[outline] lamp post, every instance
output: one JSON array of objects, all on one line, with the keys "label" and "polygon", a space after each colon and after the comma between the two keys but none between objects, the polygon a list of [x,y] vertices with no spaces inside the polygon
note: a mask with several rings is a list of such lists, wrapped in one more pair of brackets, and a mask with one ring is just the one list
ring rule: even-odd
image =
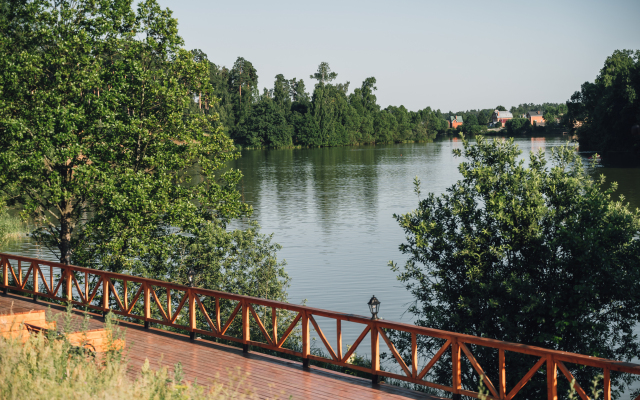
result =
[{"label": "lamp post", "polygon": [[378,314],[380,307],[380,301],[374,296],[372,296],[372,297],[367,304],[368,304],[370,311],[372,315],[372,320],[378,320],[379,318],[377,314]]}]

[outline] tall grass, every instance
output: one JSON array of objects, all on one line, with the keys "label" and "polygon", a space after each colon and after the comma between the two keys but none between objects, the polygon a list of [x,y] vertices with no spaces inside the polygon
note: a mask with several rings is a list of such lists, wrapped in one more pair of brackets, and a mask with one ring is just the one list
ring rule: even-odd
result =
[{"label": "tall grass", "polygon": [[8,240],[18,238],[26,233],[26,227],[25,225],[18,216],[13,216],[2,210],[0,210],[0,244],[2,244]]},{"label": "tall grass", "polygon": [[[230,383],[224,384],[213,382],[208,387],[184,380],[181,364],[177,364],[172,370],[166,367],[155,370],[151,369],[147,360],[140,371],[130,371],[122,353],[118,351],[95,354],[71,346],[63,337],[54,332],[47,335],[32,335],[25,344],[15,340],[0,338],[0,399],[23,399],[27,398],[44,399],[177,399],[183,400],[198,399],[229,399],[248,400],[258,397],[246,381],[247,375],[237,370],[230,372]],[[115,337],[119,334],[112,330],[110,337]]]}]

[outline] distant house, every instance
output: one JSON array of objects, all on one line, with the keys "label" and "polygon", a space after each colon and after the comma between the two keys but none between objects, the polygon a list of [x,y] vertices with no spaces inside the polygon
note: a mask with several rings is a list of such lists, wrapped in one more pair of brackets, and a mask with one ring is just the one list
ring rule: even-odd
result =
[{"label": "distant house", "polygon": [[450,116],[449,119],[449,127],[454,129],[463,124],[463,117],[461,116]]},{"label": "distant house", "polygon": [[503,127],[507,121],[514,118],[513,117],[512,112],[495,110],[491,118],[491,123],[494,125],[501,121]]},{"label": "distant house", "polygon": [[530,121],[531,125],[534,125],[534,121],[538,126],[543,125],[544,125],[543,112],[541,111],[530,111],[526,114],[526,118]]}]

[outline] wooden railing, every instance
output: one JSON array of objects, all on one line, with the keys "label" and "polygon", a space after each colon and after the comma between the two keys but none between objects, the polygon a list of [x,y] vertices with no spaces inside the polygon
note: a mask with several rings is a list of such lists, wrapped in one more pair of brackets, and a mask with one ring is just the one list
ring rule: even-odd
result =
[{"label": "wooden railing", "polygon": [[[382,376],[451,392],[454,399],[464,396],[479,397],[478,392],[463,389],[461,376],[463,352],[490,392],[489,399],[512,399],[545,364],[548,399],[558,399],[558,369],[571,383],[575,379],[564,363],[570,363],[602,369],[604,385],[603,399],[611,400],[610,372],[615,371],[640,375],[639,365],[479,337],[384,320],[372,320],[366,317],[205,289],[184,286],[158,280],[148,279],[0,253],[0,264],[2,268],[2,289],[31,294],[36,302],[39,297],[69,302],[103,312],[109,312],[143,321],[146,327],[153,323],[185,330],[194,338],[196,334],[204,335],[241,343],[246,353],[251,345],[300,357],[306,367],[312,359],[372,374],[374,383]],[[506,387],[505,351],[535,356],[539,359],[512,389]],[[473,345],[497,349],[499,353],[498,380],[495,386],[469,349]],[[451,352],[452,386],[446,386],[427,381],[428,373],[447,351]],[[417,343],[420,336],[440,339],[445,342],[432,358],[420,368]],[[387,334],[388,329],[411,335],[411,363],[407,365]],[[380,337],[385,342],[403,372],[399,373],[380,370]],[[371,368],[355,365],[347,362],[368,335],[370,342]],[[343,353],[342,322],[358,323],[363,328],[356,341]],[[316,316],[336,320],[337,346],[333,348],[317,322]],[[320,338],[330,358],[310,354],[310,323]],[[301,322],[302,351],[285,348],[284,343]],[[287,310],[290,317],[283,334],[279,334],[277,310]],[[220,301],[237,302],[229,316],[222,319]],[[256,311],[260,307],[270,309],[271,325],[269,330]],[[229,327],[240,315],[241,337],[229,336]],[[261,332],[263,341],[251,337],[251,324]],[[574,386],[581,399],[589,398],[577,381]],[[214,305],[212,309],[206,309],[205,303]]]}]

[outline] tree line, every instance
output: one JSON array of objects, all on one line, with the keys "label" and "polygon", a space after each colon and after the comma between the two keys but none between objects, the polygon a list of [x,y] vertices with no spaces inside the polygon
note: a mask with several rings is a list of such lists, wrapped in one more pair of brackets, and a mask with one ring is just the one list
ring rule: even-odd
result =
[{"label": "tree line", "polygon": [[[209,64],[209,80],[218,101],[207,105],[197,97],[192,106],[207,114],[219,115],[219,123],[236,144],[245,148],[318,147],[433,140],[438,135],[463,133],[474,134],[485,132],[494,109],[487,109],[452,112],[445,112],[429,107],[413,112],[402,105],[383,108],[377,102],[375,77],[366,78],[360,86],[349,92],[350,82],[336,83],[338,74],[332,70],[327,62],[320,63],[316,72],[309,77],[313,82],[312,93],[308,92],[304,79],[293,78],[287,79],[282,73],[276,76],[271,89],[259,90],[258,72],[249,60],[239,56],[231,68],[220,66],[208,60],[207,55],[200,50],[192,50],[194,60]],[[541,105],[523,104],[511,110],[555,110],[562,105],[549,103]],[[450,129],[448,121],[450,116],[463,116],[464,124],[456,130]]]},{"label": "tree line", "polygon": [[[366,79],[349,94],[349,83],[335,83],[338,74],[331,69],[328,63],[322,62],[310,79],[314,82],[312,93],[308,93],[305,81],[297,78],[287,79],[282,74],[276,75],[272,89],[264,88],[261,94],[258,88],[258,73],[249,60],[239,57],[231,68],[217,65],[207,60],[207,56],[199,50],[193,50],[194,57],[199,60],[205,60],[209,65],[211,84],[219,101],[211,106],[204,106],[204,112],[220,115],[219,123],[224,127],[225,131],[239,146],[251,148],[309,146],[316,147],[431,140],[448,128],[445,117],[439,110],[433,110],[429,107],[418,111],[409,111],[404,106],[381,108],[376,99],[376,80],[373,76]],[[202,103],[198,101],[193,105],[202,108]]]}]

